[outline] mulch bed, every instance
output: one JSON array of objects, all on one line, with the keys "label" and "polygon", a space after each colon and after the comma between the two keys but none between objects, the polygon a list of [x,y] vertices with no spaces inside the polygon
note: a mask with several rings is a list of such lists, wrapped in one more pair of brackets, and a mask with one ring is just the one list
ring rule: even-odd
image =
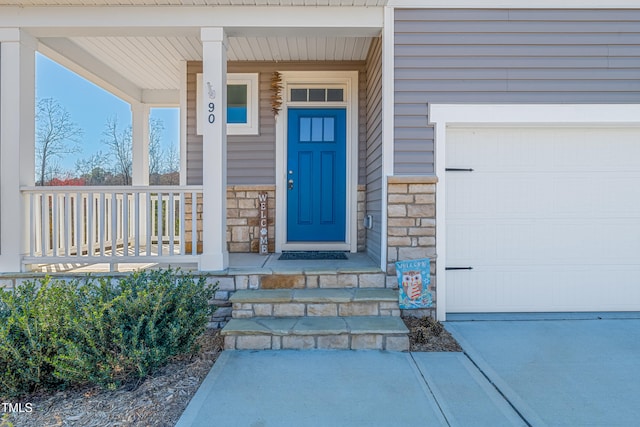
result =
[{"label": "mulch bed", "polygon": [[[201,351],[196,355],[177,358],[154,375],[139,384],[128,384],[115,391],[109,391],[94,387],[74,388],[53,393],[37,393],[18,400],[21,404],[31,403],[33,410],[29,413],[4,414],[4,418],[0,417],[0,427],[49,427],[60,426],[111,427],[146,426],[155,427],[174,426],[191,399],[217,359],[223,347],[223,341],[218,330],[207,330],[200,339]],[[410,331],[410,351],[419,352],[452,351],[461,351],[460,346],[443,327],[440,323],[428,317],[418,318],[407,317],[403,319]]]},{"label": "mulch bed", "polygon": [[410,331],[409,335],[410,341],[410,351],[415,352],[460,352],[462,350],[458,343],[444,327],[438,322],[429,317],[416,318],[414,317],[406,317],[402,319]]},{"label": "mulch bed", "polygon": [[223,342],[218,330],[207,330],[199,340],[201,348],[197,355],[179,357],[139,384],[126,384],[114,392],[95,387],[74,388],[53,393],[45,393],[35,394],[19,399],[20,404],[32,403],[33,412],[5,414],[5,418],[0,418],[0,427],[38,427],[71,426],[94,427],[139,426],[167,427],[174,426],[222,350]]}]

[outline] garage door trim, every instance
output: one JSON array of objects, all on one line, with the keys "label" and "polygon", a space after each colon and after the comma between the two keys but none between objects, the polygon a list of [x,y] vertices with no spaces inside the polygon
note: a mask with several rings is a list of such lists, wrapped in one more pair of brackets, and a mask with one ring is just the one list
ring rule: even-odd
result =
[{"label": "garage door trim", "polygon": [[446,280],[445,269],[447,265],[446,254],[446,218],[445,214],[446,198],[446,180],[445,169],[447,129],[459,127],[531,126],[563,126],[580,127],[611,126],[640,127],[640,104],[466,104],[430,104],[429,109],[429,120],[435,127],[435,169],[438,180],[436,191],[436,244],[437,262],[436,266],[437,288],[437,318],[441,321],[446,320]]}]

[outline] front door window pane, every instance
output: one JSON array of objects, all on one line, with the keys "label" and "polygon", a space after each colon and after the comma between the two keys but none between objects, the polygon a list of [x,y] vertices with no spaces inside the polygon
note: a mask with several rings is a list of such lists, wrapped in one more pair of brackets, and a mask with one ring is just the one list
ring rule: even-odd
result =
[{"label": "front door window pane", "polygon": [[299,137],[300,142],[310,142],[311,140],[311,118],[305,117],[301,117],[303,118],[300,118],[299,126],[300,138]]},{"label": "front door window pane", "polygon": [[311,140],[314,142],[322,142],[323,140],[323,118],[321,117],[315,117],[313,118],[312,119],[312,133]]},{"label": "front door window pane", "polygon": [[332,117],[325,117],[324,120],[324,134],[323,141],[326,142],[333,142],[335,141],[334,132],[335,134],[334,127],[334,118]]}]

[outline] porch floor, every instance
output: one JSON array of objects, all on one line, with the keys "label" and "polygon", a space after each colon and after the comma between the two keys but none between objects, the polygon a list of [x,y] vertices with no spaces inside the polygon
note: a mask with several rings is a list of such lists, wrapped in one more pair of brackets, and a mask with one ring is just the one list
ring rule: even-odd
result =
[{"label": "porch floor", "polygon": [[[229,253],[229,269],[218,273],[225,274],[242,274],[248,271],[257,273],[269,271],[275,273],[299,273],[312,271],[323,272],[351,271],[368,272],[380,272],[380,267],[365,253],[347,253],[347,260],[279,260],[281,253],[273,253],[266,255],[254,253]],[[104,263],[61,263],[32,265],[32,271],[38,273],[91,273],[128,272],[137,270],[166,268],[170,266],[174,268],[180,268],[185,271],[198,271],[198,263],[162,263],[144,262],[142,263],[120,263],[116,264]]]}]

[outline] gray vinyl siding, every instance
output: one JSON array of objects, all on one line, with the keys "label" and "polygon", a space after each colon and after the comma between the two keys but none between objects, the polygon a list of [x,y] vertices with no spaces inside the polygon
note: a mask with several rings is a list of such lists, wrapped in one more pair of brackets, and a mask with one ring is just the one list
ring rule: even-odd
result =
[{"label": "gray vinyl siding", "polygon": [[394,174],[434,174],[433,128],[428,125],[428,103],[640,103],[640,10],[517,10],[395,9],[395,53]]},{"label": "gray vinyl siding", "polygon": [[[270,78],[274,71],[336,71],[347,70],[360,71],[359,88],[359,104],[363,106],[366,95],[365,61],[345,61],[341,62],[228,62],[227,73],[259,73],[259,135],[228,135],[227,140],[227,179],[229,185],[275,185],[275,121],[271,108]],[[202,136],[196,135],[196,74],[202,72],[202,62],[188,62],[187,67],[187,184],[201,184],[203,163],[202,152]],[[364,162],[366,146],[364,142],[366,138],[366,112],[360,107],[359,112],[359,159]],[[364,183],[365,173],[363,169],[359,174],[359,182]]]},{"label": "gray vinyl siding", "polygon": [[382,204],[382,46],[381,39],[377,38],[372,42],[367,59],[366,106],[366,156],[365,160],[366,184],[366,214],[372,215],[373,221],[373,227],[367,230],[366,250],[370,258],[379,263],[381,258]]}]

